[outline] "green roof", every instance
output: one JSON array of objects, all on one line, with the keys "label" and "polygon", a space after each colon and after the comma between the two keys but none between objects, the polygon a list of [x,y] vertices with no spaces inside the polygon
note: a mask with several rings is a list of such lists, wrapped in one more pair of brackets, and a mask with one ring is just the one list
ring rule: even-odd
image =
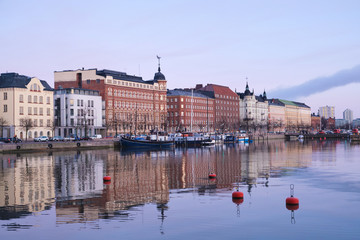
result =
[{"label": "green roof", "polygon": [[286,100],[279,99],[279,101],[285,104],[286,105],[291,105],[296,106],[298,105],[294,103],[294,102]]}]

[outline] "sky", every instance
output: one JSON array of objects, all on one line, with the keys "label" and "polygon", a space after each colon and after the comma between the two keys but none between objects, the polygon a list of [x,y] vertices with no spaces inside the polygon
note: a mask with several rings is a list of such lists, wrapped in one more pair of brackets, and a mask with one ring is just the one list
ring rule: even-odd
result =
[{"label": "sky", "polygon": [[266,90],[268,98],[278,98],[302,102],[311,107],[312,112],[317,113],[319,106],[335,106],[336,118],[342,118],[342,112],[347,108],[353,110],[355,119],[360,117],[360,105],[358,99],[360,88],[360,0],[319,0],[315,1],[275,0],[162,0],[116,0],[112,1],[72,0],[53,1],[43,0],[0,0],[0,73],[13,72],[45,80],[53,87],[55,71],[95,68],[123,71],[130,75],[142,76],[144,80],[152,79],[157,69],[157,55],[161,56],[161,70],[168,82],[168,89],[193,87],[197,84],[211,83],[228,86],[233,90],[243,93],[247,81],[257,96]]}]

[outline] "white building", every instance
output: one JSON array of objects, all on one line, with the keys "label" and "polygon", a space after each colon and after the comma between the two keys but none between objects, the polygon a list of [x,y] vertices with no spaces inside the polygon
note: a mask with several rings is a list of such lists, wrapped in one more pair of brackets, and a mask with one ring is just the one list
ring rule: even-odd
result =
[{"label": "white building", "polygon": [[347,120],[349,124],[350,123],[351,124],[353,120],[353,111],[349,109],[346,109],[343,113],[343,119]]},{"label": "white building", "polygon": [[319,114],[321,118],[329,119],[330,118],[335,118],[335,107],[333,106],[323,106],[325,107],[320,107],[319,110]]},{"label": "white building", "polygon": [[247,82],[246,87],[246,88],[244,93],[236,93],[239,95],[240,99],[239,109],[240,113],[240,122],[247,124],[254,124],[262,126],[266,125],[268,121],[268,101],[266,96],[266,92],[264,91],[263,95],[256,96],[255,97],[254,92],[250,92],[249,87]]},{"label": "white building", "polygon": [[55,135],[66,137],[73,134],[79,137],[86,136],[91,136],[95,134],[100,134],[100,129],[102,129],[102,100],[99,92],[100,91],[76,88],[68,88],[64,89],[59,89],[54,91],[54,110],[55,124],[57,127],[55,131]]}]

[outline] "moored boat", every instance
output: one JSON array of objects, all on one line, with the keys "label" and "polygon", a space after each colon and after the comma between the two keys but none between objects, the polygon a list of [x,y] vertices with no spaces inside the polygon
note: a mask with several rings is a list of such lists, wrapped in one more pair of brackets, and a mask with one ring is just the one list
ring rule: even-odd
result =
[{"label": "moored boat", "polygon": [[120,141],[121,146],[127,148],[169,148],[173,146],[174,145],[174,141],[158,140],[154,140],[138,139],[134,139],[123,137],[121,137],[119,141]]}]

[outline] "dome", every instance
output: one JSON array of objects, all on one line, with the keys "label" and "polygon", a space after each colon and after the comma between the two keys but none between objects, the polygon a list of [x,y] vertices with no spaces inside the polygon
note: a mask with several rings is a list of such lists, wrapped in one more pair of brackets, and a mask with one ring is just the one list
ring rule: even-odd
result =
[{"label": "dome", "polygon": [[159,72],[155,73],[154,78],[154,80],[166,80],[165,76],[163,76],[165,75],[161,73],[160,68],[159,66],[158,71]]},{"label": "dome", "polygon": [[251,95],[251,93],[249,89],[248,83],[246,83],[246,88],[244,93],[246,97],[247,96]]}]

